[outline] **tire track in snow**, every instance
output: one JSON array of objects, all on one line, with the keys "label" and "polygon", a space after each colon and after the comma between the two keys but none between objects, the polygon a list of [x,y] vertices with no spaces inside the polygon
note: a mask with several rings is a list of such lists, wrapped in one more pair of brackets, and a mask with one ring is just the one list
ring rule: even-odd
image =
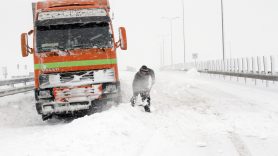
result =
[{"label": "tire track in snow", "polygon": [[[246,145],[238,134],[233,131],[231,132],[227,132],[228,136],[228,137],[231,141],[236,150],[239,155],[240,156],[252,156],[250,151],[249,150]],[[208,110],[210,110],[219,120],[219,122],[223,122],[223,120],[220,120],[223,118],[223,114],[218,112],[216,109],[212,109],[213,107],[211,104],[210,106],[207,102],[208,106]],[[208,90],[200,90],[200,88],[198,92],[203,92],[201,93],[207,94],[214,95]],[[224,94],[227,95],[223,97],[228,97],[230,98],[235,97],[234,95],[225,93],[223,91],[223,96]],[[199,96],[193,92],[190,92],[189,90],[185,92],[189,93],[189,94],[194,97]],[[219,89],[218,92],[221,92]],[[197,109],[192,108],[195,110]],[[227,96],[228,95],[230,96]]]},{"label": "tire track in snow", "polygon": [[239,155],[240,156],[252,156],[250,152],[245,144],[242,140],[240,136],[237,133],[233,132],[229,132],[229,137],[234,146],[237,151]]},{"label": "tire track in snow", "polygon": [[[225,123],[222,119],[224,114],[221,113],[216,110],[218,109],[214,109],[213,105],[209,102],[207,101],[215,102],[212,98],[214,94],[209,90],[207,90],[204,86],[200,88],[195,86],[193,90],[189,88],[184,90],[183,90],[185,95],[187,95],[186,100],[175,97],[172,96],[166,93],[164,93],[163,97],[166,97],[175,100],[179,103],[184,103],[186,104],[182,106],[188,107],[201,114],[211,114],[215,116],[219,122],[225,125]],[[242,140],[239,135],[234,132],[231,132],[227,131],[227,136],[231,142],[239,156],[252,156],[250,152],[245,144]],[[217,89],[217,93],[218,92],[222,93],[223,97],[233,98],[237,98],[235,95],[226,93],[227,92],[222,92],[221,90]],[[203,96],[200,97],[200,94],[196,94],[201,92]],[[190,104],[188,103],[190,100]]]},{"label": "tire track in snow", "polygon": [[[240,156],[252,156],[251,153],[247,147],[247,146],[243,141],[239,135],[233,131],[228,131],[227,133],[228,137],[231,141],[234,147],[239,155]],[[209,109],[219,120],[219,122],[222,122],[224,124],[223,120],[220,119],[222,119],[224,114],[221,113],[215,109]],[[214,95],[208,90],[199,90],[199,92],[203,92],[205,94],[209,94]],[[228,94],[227,95],[223,97],[227,97],[231,98],[235,95],[224,93],[223,91],[223,95],[226,94]],[[197,94],[191,93],[192,94],[190,95],[197,96]],[[212,108],[214,107],[212,105],[208,105]],[[219,89],[218,92],[221,92]]]}]

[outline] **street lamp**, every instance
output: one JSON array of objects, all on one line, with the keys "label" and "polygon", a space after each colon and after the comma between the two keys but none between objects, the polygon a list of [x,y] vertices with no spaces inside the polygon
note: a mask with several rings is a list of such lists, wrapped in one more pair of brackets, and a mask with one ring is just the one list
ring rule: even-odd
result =
[{"label": "street lamp", "polygon": [[172,31],[173,25],[173,21],[179,18],[180,17],[162,17],[162,19],[166,19],[169,20],[170,24],[171,38],[171,65],[173,65],[173,48],[172,44],[173,40],[173,29]]},{"label": "street lamp", "polygon": [[161,67],[165,66],[164,65],[164,52],[165,48],[164,43],[164,38],[162,39],[161,50],[160,48],[161,52],[160,54],[161,62],[160,60],[161,64]]},{"label": "street lamp", "polygon": [[158,38],[159,36],[159,40],[161,40],[161,65],[164,66],[165,64],[165,38],[170,36],[168,35],[159,35]]},{"label": "street lamp", "polygon": [[225,60],[225,42],[224,27],[224,17],[223,4],[223,0],[221,0],[221,14],[222,28],[222,46],[223,60]]},{"label": "street lamp", "polygon": [[183,43],[184,57],[184,65],[185,67],[186,59],[186,53],[185,38],[185,24],[184,9],[184,0],[181,0],[182,2],[183,16],[182,15],[183,19]]},{"label": "street lamp", "polygon": [[165,43],[164,38],[162,38],[162,42],[161,51],[161,66],[164,66],[164,59],[165,47]]}]

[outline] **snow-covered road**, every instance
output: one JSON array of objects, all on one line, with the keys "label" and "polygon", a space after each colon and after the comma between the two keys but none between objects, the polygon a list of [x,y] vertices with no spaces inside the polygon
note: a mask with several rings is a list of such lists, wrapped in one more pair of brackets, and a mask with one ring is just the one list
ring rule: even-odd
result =
[{"label": "snow-covered road", "polygon": [[124,95],[124,103],[107,111],[75,120],[69,123],[65,123],[61,121],[53,121],[43,122],[36,113],[34,106],[33,92],[6,97],[0,99],[0,155],[6,156],[50,156],[69,156],[74,155],[95,156],[124,156],[153,156],[157,155],[164,156],[233,156],[278,156],[278,89],[272,88],[264,88],[245,85],[199,75],[193,70],[188,72],[165,72],[157,73],[157,81],[151,93],[154,110],[151,114],[143,112],[140,108],[132,108],[128,102],[131,95],[131,84],[134,73],[128,72],[121,72],[121,78]]}]

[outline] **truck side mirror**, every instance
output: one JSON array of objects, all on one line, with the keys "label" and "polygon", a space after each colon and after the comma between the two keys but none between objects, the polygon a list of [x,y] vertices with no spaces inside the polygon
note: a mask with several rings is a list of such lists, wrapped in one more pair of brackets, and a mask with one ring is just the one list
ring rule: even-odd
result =
[{"label": "truck side mirror", "polygon": [[29,47],[28,42],[28,34],[26,33],[22,33],[21,36],[21,47],[22,55],[23,57],[27,57],[29,53],[32,54],[33,53],[33,49]]},{"label": "truck side mirror", "polygon": [[118,46],[120,46],[122,50],[127,50],[127,42],[126,31],[124,27],[120,27],[119,30],[120,41],[119,39],[120,45]]},{"label": "truck side mirror", "polygon": [[21,36],[21,45],[22,57],[27,57],[28,55],[28,38],[27,33],[22,33]]}]

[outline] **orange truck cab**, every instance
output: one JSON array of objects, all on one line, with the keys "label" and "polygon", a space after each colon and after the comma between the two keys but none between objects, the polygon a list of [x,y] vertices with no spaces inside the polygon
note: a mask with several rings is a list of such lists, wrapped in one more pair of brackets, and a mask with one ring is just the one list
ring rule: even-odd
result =
[{"label": "orange truck cab", "polygon": [[[26,33],[21,33],[21,44],[22,56],[25,57],[32,53],[34,58],[35,88],[35,95],[37,112],[42,115],[43,119],[48,119],[55,115],[60,115],[73,114],[83,112],[87,112],[100,104],[104,104],[109,101],[113,101],[119,103],[121,99],[116,50],[119,46],[123,50],[127,49],[126,31],[124,27],[119,27],[119,40],[115,42],[115,37],[110,16],[109,17],[110,8],[108,0],[46,0],[48,1],[37,2],[32,4],[33,10],[33,17],[34,29]],[[33,39],[33,48],[28,43],[28,37],[32,35]]]}]

